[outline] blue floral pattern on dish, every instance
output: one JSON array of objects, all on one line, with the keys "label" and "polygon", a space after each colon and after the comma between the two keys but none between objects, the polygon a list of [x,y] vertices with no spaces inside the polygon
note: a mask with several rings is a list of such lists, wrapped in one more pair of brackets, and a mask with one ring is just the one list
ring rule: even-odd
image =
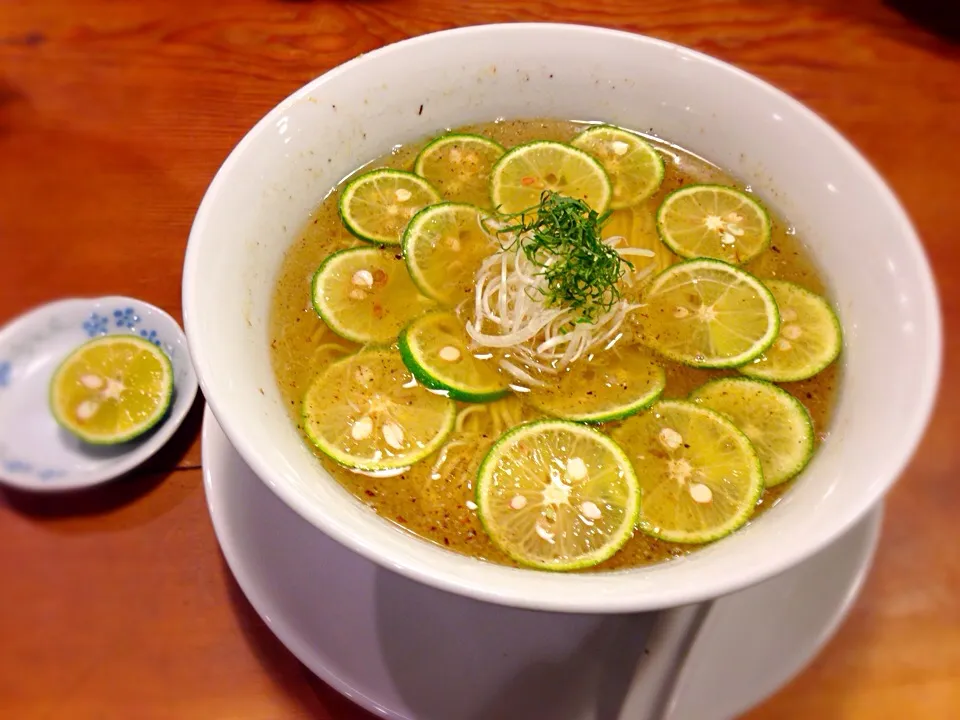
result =
[{"label": "blue floral pattern on dish", "polygon": [[30,463],[19,459],[2,457],[2,448],[0,448],[0,462],[5,470],[10,473],[34,475],[43,481],[47,481],[55,479],[65,475],[65,471],[60,469],[47,467],[36,467]]},{"label": "blue floral pattern on dish", "polygon": [[19,473],[27,473],[32,472],[33,467],[30,463],[14,459],[4,460],[4,468],[10,472]]},{"label": "blue floral pattern on dish", "polygon": [[90,338],[106,334],[108,325],[108,318],[95,312],[81,325],[83,329]]},{"label": "blue floral pattern on dish", "polygon": [[159,339],[155,330],[148,331],[142,328],[139,332],[140,336],[145,339],[159,347],[162,345]]},{"label": "blue floral pattern on dish", "polygon": [[0,388],[5,387],[10,383],[12,368],[10,361],[0,361]]},{"label": "blue floral pattern on dish", "polygon": [[[132,307],[113,309],[112,314],[114,328],[129,330],[137,332],[139,336],[159,347],[164,347],[155,329],[139,328],[141,318]],[[82,324],[83,331],[91,338],[108,334],[111,317],[95,312]],[[4,385],[0,381],[0,386]]]},{"label": "blue floral pattern on dish", "polygon": [[113,311],[113,315],[117,328],[135,329],[140,320],[139,316],[135,312],[131,306],[123,309],[116,309]]}]

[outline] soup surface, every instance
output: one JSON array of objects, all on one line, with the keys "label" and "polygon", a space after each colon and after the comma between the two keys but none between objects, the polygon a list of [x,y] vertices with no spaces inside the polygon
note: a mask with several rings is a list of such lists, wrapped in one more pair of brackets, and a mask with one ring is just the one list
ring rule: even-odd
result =
[{"label": "soup surface", "polygon": [[[391,473],[364,472],[348,468],[316,449],[317,460],[341,485],[385,519],[450,550],[508,565],[518,564],[491,539],[478,516],[475,491],[478,468],[487,451],[504,432],[522,422],[548,416],[533,393],[519,391],[488,403],[457,401],[455,427],[435,452],[410,466]],[[312,215],[284,258],[273,299],[270,334],[272,360],[279,388],[306,443],[314,447],[304,428],[301,406],[308,388],[337,361],[361,349],[362,344],[344,338],[321,319],[314,307],[312,281],[319,266],[334,252],[354,247],[376,247],[359,239],[346,228],[338,210],[338,200],[354,174],[329,194]],[[602,238],[624,237],[629,246],[651,249],[645,256],[623,256],[637,266],[652,262],[658,270],[681,260],[659,239],[656,220],[658,208],[673,191],[698,184],[715,184],[751,191],[707,160],[652,137],[643,136],[664,161],[663,181],[653,194],[633,206],[613,210],[602,227]],[[827,291],[813,261],[787,221],[770,214],[769,247],[741,266],[759,280],[787,280],[820,295]],[[480,134],[510,148],[533,141],[547,140],[567,143],[590,126],[572,122],[539,119],[502,121],[461,128],[454,132]],[[780,384],[810,412],[816,445],[825,437],[838,384],[838,363],[833,363],[809,379]],[[665,541],[637,529],[614,555],[593,567],[608,570],[659,562],[696,549],[700,545]],[[737,369],[704,369],[677,362],[657,354],[654,361],[666,373],[662,399],[685,398],[710,379],[739,376]],[[356,170],[358,174],[378,167],[411,170],[426,141],[407,145]],[[758,512],[773,506],[793,482],[802,482],[801,476],[765,489],[758,502]],[[624,323],[626,337],[647,319],[642,299]],[[790,318],[781,306],[779,344],[790,345],[784,335]],[[623,419],[594,424],[604,433],[614,433]],[[587,381],[562,389],[573,394],[592,392]],[[461,314],[473,309],[474,297],[464,291]],[[438,181],[436,187],[447,199],[458,194]],[[415,292],[410,292],[408,303],[431,306]],[[524,385],[515,375],[508,378],[515,387]],[[398,260],[402,260],[401,248],[393,246]]]}]

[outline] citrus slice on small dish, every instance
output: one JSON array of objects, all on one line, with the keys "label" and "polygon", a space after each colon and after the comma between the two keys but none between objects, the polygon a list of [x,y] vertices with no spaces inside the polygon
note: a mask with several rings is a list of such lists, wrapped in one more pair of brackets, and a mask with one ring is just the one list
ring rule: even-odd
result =
[{"label": "citrus slice on small dish", "polygon": [[403,252],[410,276],[424,294],[448,305],[454,305],[470,297],[474,289],[476,273],[484,259],[500,249],[499,243],[485,231],[481,224],[484,216],[476,206],[461,203],[446,202],[429,206],[418,212],[409,223],[403,235]]},{"label": "citrus slice on small dish", "polygon": [[657,229],[664,243],[676,254],[685,258],[710,257],[736,264],[745,263],[768,248],[771,238],[771,224],[769,216],[761,204],[744,192],[728,186],[703,184],[683,187],[668,195],[657,212]]},{"label": "citrus slice on small dish", "polygon": [[465,330],[462,322],[453,312],[436,311],[424,315],[415,320],[402,331],[399,337],[399,349],[405,364],[421,384],[428,388],[445,393],[453,399],[468,402],[490,402],[503,396],[508,392],[506,380],[499,372],[495,363],[475,356],[470,347],[470,339]]},{"label": "citrus slice on small dish", "polygon": [[591,359],[577,361],[553,378],[548,378],[549,386],[542,388],[533,388],[524,397],[535,407],[550,415],[572,421],[598,423],[621,419],[646,408],[659,398],[666,384],[665,372],[645,348],[634,346],[617,347],[594,354]]},{"label": "citrus slice on small dish", "polygon": [[494,166],[491,177],[491,198],[494,209],[503,214],[515,214],[538,206],[542,193],[549,190],[571,198],[582,200],[598,213],[606,211],[612,196],[611,182],[601,164],[589,154],[570,145],[551,141],[535,141],[517,146],[506,152]]},{"label": "citrus slice on small dish", "polygon": [[609,176],[612,186],[611,209],[617,209],[634,205],[650,197],[659,189],[664,177],[665,169],[663,160],[650,143],[635,133],[610,125],[598,125],[587,129],[573,139],[571,145],[588,153],[599,161]]},{"label": "citrus slice on small dish", "polygon": [[320,451],[341,464],[356,469],[373,472],[404,468],[426,457],[439,448],[453,429],[456,416],[455,401],[430,392],[417,384],[397,351],[385,348],[371,348],[347,357],[332,364],[318,376],[305,394],[302,405],[303,429]]},{"label": "citrus slice on small dish", "polygon": [[660,401],[644,413],[630,417],[612,435],[625,448],[638,476],[642,495],[642,506],[638,526],[645,533],[669,542],[700,544],[720,539],[742,526],[751,516],[764,488],[763,477],[759,459],[747,436],[723,415],[689,401]]},{"label": "citrus slice on small dish", "polygon": [[814,434],[813,425],[807,410],[795,397],[771,383],[739,377],[730,377],[710,381],[693,392],[690,399],[701,406],[717,411],[732,421],[750,440],[760,460],[765,486],[770,487],[778,485],[797,475],[808,463],[814,452]]},{"label": "citrus slice on small dish", "polygon": [[481,207],[489,207],[490,202],[489,185],[492,168],[505,151],[504,146],[486,137],[474,134],[452,133],[438,137],[427,144],[417,156],[414,165],[415,173],[428,180],[448,200],[472,204]]},{"label": "citrus slice on small dish", "polygon": [[360,175],[348,182],[339,199],[339,211],[342,221],[349,231],[361,239],[375,244],[398,245],[404,229],[409,221],[419,210],[428,205],[440,202],[441,198],[436,189],[425,179],[411,172],[392,169],[377,169]]},{"label": "citrus slice on small dish", "polygon": [[430,306],[430,301],[421,296],[411,279],[404,261],[396,256],[396,252],[372,247],[357,247],[334,252],[323,261],[313,277],[311,298],[316,312],[331,329],[343,338],[359,343],[391,343],[404,326]]},{"label": "citrus slice on small dish", "polygon": [[643,297],[644,306],[637,311],[642,327],[644,342],[667,358],[696,367],[717,368],[735,367],[746,363],[761,355],[773,342],[779,328],[779,315],[774,297],[764,284],[744,270],[720,261],[709,259],[697,259],[679,263],[662,272],[647,285]]},{"label": "citrus slice on small dish", "polygon": [[790,382],[802,380],[812,377],[828,367],[839,355],[842,345],[842,330],[837,316],[823,297],[790,282],[771,280],[764,282],[776,300],[782,318],[778,336],[767,350],[753,361],[738,369],[745,375],[777,382]]},{"label": "citrus slice on small dish", "polygon": [[637,478],[623,450],[607,436],[592,428],[563,420],[540,420],[518,426],[500,438],[489,451],[480,466],[476,488],[476,500],[480,519],[491,540],[508,555],[522,565],[549,570],[570,570],[593,566],[612,556],[633,534],[640,502],[640,493]]},{"label": "citrus slice on small dish", "polygon": [[55,371],[50,386],[50,406],[55,419],[63,428],[87,443],[101,445],[112,445],[132,440],[154,427],[166,413],[171,403],[174,387],[172,366],[165,352],[152,343],[132,335],[120,334],[105,336],[89,341],[72,352]]}]

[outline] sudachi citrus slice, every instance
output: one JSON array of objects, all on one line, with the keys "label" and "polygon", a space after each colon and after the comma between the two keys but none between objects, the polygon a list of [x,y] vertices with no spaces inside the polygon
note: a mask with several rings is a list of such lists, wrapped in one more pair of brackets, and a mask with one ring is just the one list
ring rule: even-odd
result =
[{"label": "sudachi citrus slice", "polygon": [[657,228],[664,243],[676,254],[686,258],[710,257],[741,265],[762,252],[770,245],[771,225],[767,211],[750,195],[731,187],[719,185],[690,185],[681,188],[668,195],[657,212]]},{"label": "sudachi citrus slice", "polygon": [[502,145],[484,136],[472,134],[452,133],[435,138],[421,150],[414,163],[414,171],[432,183],[446,199],[475,205],[481,207],[489,207],[490,202],[489,187],[491,171],[495,163],[506,152]]},{"label": "sudachi citrus slice", "polygon": [[598,352],[573,364],[563,371],[544,388],[533,388],[524,397],[535,407],[553,416],[580,422],[605,422],[624,418],[648,406],[658,399],[665,386],[666,380],[664,370],[645,348],[632,345]]},{"label": "sudachi citrus slice", "polygon": [[495,544],[516,561],[524,565],[549,570],[567,570],[592,566],[612,556],[632,536],[640,502],[640,494],[636,476],[622,449],[606,435],[586,426],[562,420],[540,420],[520,425],[501,437],[488,453],[480,467],[476,489],[478,512],[484,527]]},{"label": "sudachi citrus slice", "polygon": [[414,214],[427,205],[441,202],[440,194],[427,180],[413,173],[394,169],[378,169],[358,175],[345,186],[339,199],[339,212],[344,225],[356,236],[369,242],[388,245],[398,245],[405,227]]},{"label": "sudachi citrus slice", "polygon": [[453,400],[430,392],[416,383],[397,351],[387,348],[371,348],[342,359],[332,364],[316,378],[304,397],[302,405],[303,427],[307,435],[322,452],[345,466],[372,472],[406,467],[426,457],[439,448],[453,429],[457,408]]},{"label": "sudachi citrus slice", "polygon": [[431,305],[429,300],[420,295],[412,281],[403,260],[393,251],[370,247],[357,247],[339,251],[327,257],[317,270],[312,281],[312,300],[316,312],[333,331],[346,339],[363,344],[392,342],[402,328]]},{"label": "sudachi citrus slice", "polygon": [[495,363],[475,357],[470,348],[470,339],[465,330],[462,321],[451,311],[437,311],[423,315],[404,329],[399,338],[399,348],[405,364],[423,385],[432,389],[445,392],[453,399],[469,402],[490,402],[503,396],[508,392],[506,379],[499,372]]},{"label": "sudachi citrus slice", "polygon": [[740,377],[714,379],[691,393],[691,400],[728,417],[750,440],[760,459],[766,486],[771,487],[782,483],[796,475],[806,466],[814,452],[814,434],[813,425],[807,410],[796,398],[771,383]]},{"label": "sudachi citrus slice", "polygon": [[448,305],[454,305],[470,297],[474,289],[476,272],[484,259],[500,249],[499,243],[480,225],[484,216],[478,208],[469,204],[449,202],[428,206],[415,215],[405,230],[403,238],[403,252],[411,277],[424,294]]},{"label": "sudachi citrus slice", "polygon": [[712,368],[724,368],[742,365],[759,356],[774,342],[779,325],[779,315],[774,297],[761,281],[739,268],[713,259],[697,259],[676,264],[663,271],[647,285],[643,294],[643,306],[637,312],[641,320],[644,342],[669,359],[694,366]]},{"label": "sudachi citrus slice", "polygon": [[634,205],[650,197],[659,189],[664,177],[665,169],[663,160],[650,143],[635,133],[610,125],[600,125],[589,128],[578,135],[570,144],[584,150],[599,161],[609,176],[612,186],[611,208],[616,209]]},{"label": "sudachi citrus slice", "polygon": [[171,363],[164,351],[152,343],[132,335],[119,334],[101,337],[88,342],[73,351],[54,372],[50,388],[50,404],[54,417],[61,426],[87,443],[107,445],[129,441],[143,434],[156,425],[169,408],[173,391],[173,375]]},{"label": "sudachi citrus slice", "polygon": [[601,164],[587,153],[570,145],[551,141],[534,141],[513,148],[503,155],[493,168],[491,179],[491,198],[494,209],[503,214],[510,214],[536,207],[544,191],[550,190],[562,195],[583,201],[598,213],[605,211],[609,205],[612,195],[611,183]]},{"label": "sudachi citrus slice", "polygon": [[739,369],[743,374],[776,382],[791,382],[810,378],[822,371],[838,357],[842,346],[842,336],[840,323],[829,304],[824,298],[797,285],[784,281],[769,280],[764,282],[775,298],[781,317],[779,334],[770,347],[754,360]]},{"label": "sudachi citrus slice", "polygon": [[722,538],[740,527],[751,517],[764,487],[760,461],[748,438],[731,421],[720,414],[690,401],[660,401],[644,413],[630,417],[612,435],[624,446],[636,472],[642,492],[642,507],[639,522],[640,530],[663,540],[681,543],[704,543]]}]

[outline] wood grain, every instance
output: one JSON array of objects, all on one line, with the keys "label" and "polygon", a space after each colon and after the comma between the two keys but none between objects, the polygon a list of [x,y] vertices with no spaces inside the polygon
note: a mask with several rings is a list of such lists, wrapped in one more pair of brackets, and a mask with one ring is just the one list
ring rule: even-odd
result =
[{"label": "wood grain", "polygon": [[[357,54],[409,36],[464,24],[528,20],[574,21],[630,29],[700,49],[755,73],[802,100],[844,132],[876,165],[905,203],[920,230],[940,283],[947,332],[945,378],[936,418],[915,460],[890,497],[885,531],[873,574],[841,633],[799,678],[748,716],[752,719],[960,718],[960,557],[955,553],[960,496],[960,449],[955,428],[960,426],[960,295],[956,211],[960,155],[960,48],[946,35],[939,36],[878,0],[756,0],[540,1],[517,6],[504,0],[293,1],[81,0],[4,0],[0,10],[0,323],[41,302],[64,296],[121,293],[139,296],[180,317],[180,268],[192,215],[213,173],[244,131],[280,99],[306,81]],[[36,498],[5,492],[0,501],[0,716],[12,718],[368,718],[301,668],[253,613],[224,567],[206,514],[199,469],[199,404],[171,447],[136,475],[96,492],[68,498]],[[927,0],[902,4],[922,19],[948,4]],[[944,34],[957,31],[945,13],[930,26]]]}]

